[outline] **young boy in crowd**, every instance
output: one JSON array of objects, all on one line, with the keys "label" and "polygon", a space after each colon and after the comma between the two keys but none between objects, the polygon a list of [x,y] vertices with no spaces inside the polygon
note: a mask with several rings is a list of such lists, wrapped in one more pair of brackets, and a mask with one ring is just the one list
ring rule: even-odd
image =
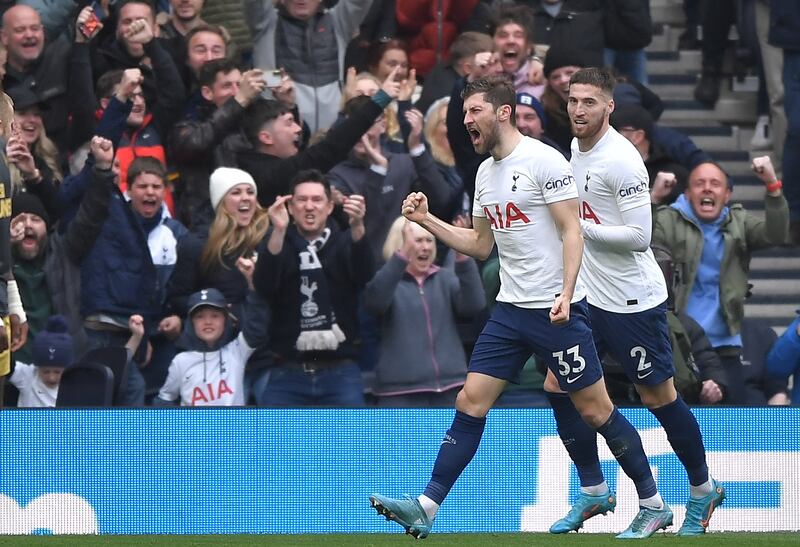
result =
[{"label": "young boy in crowd", "polygon": [[228,310],[228,302],[218,289],[209,288],[190,295],[188,314],[189,319],[177,344],[186,350],[175,356],[169,367],[167,378],[154,402],[154,407],[174,404],[179,398],[181,406],[245,406],[244,378],[245,365],[257,347],[265,342],[267,327],[267,304],[251,290],[244,307],[241,325],[242,330],[236,337],[232,317]]},{"label": "young boy in crowd", "polygon": [[33,365],[17,362],[10,380],[19,391],[18,407],[55,407],[61,377],[65,368],[73,365],[73,340],[68,331],[66,320],[60,315],[56,315],[49,318],[43,331],[39,332],[34,340],[32,354]]}]

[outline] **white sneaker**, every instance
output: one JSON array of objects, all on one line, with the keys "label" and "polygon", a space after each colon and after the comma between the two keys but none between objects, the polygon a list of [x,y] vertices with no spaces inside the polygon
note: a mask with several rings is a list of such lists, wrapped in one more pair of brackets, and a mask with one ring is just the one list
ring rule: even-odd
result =
[{"label": "white sneaker", "polygon": [[750,142],[750,148],[753,150],[767,150],[771,149],[773,143],[770,131],[769,117],[765,115],[761,115],[758,119],[755,127],[753,136]]}]

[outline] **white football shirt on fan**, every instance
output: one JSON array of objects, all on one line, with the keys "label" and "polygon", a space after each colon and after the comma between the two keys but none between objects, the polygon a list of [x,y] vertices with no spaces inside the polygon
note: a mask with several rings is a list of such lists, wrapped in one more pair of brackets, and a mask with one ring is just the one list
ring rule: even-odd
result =
[{"label": "white football shirt on fan", "polygon": [[[524,137],[508,156],[499,161],[489,158],[480,165],[476,175],[473,217],[488,218],[498,249],[501,287],[496,300],[527,308],[550,308],[563,287],[563,257],[560,233],[548,209],[547,204],[578,198],[571,167],[565,158],[553,148],[535,139]],[[586,293],[578,283],[571,302],[583,299]]]},{"label": "white football shirt on fan", "polygon": [[58,392],[58,386],[54,387],[49,387],[43,382],[38,374],[36,366],[19,362],[17,362],[13,373],[9,381],[19,390],[18,407],[54,407],[56,403]]},{"label": "white football shirt on fan", "polygon": [[[580,152],[577,141],[573,138],[571,163],[578,188],[581,216],[585,221],[607,226],[624,226],[621,213],[639,207],[646,207],[650,212],[649,176],[639,153],[632,143],[610,126],[605,134],[588,152]],[[667,287],[662,272],[649,248],[645,251],[615,250],[584,237],[584,250],[583,263],[579,277],[586,287],[588,303],[604,310],[619,313],[634,313],[652,308],[667,299]]]},{"label": "white football shirt on fan", "polygon": [[191,350],[178,353],[169,366],[167,378],[158,395],[162,399],[168,401],[180,400],[182,406],[242,406],[246,404],[244,390],[244,379],[245,365],[256,349],[249,346],[242,332],[235,339],[216,351],[203,352]]}]

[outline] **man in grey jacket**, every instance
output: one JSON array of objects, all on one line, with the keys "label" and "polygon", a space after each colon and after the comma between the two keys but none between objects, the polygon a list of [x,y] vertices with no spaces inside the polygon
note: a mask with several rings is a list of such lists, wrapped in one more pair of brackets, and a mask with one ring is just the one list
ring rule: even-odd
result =
[{"label": "man in grey jacket", "polygon": [[372,0],[341,0],[330,10],[321,9],[321,0],[307,0],[300,2],[296,0],[243,0],[247,18],[253,35],[254,48],[253,52],[254,66],[265,70],[284,68],[296,83],[297,101],[301,116],[308,125],[312,133],[330,127],[336,119],[340,102],[340,80],[344,70],[344,57],[347,44],[358,28],[370,7]]}]

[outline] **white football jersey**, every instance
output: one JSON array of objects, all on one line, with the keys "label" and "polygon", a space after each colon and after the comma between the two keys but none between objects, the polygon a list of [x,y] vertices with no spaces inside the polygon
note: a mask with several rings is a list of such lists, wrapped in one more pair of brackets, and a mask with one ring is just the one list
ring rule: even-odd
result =
[{"label": "white football jersey", "polygon": [[186,351],[178,353],[169,366],[167,378],[157,397],[169,401],[180,400],[182,406],[245,406],[244,381],[245,365],[255,349],[248,345],[244,336],[241,332],[235,339],[216,351],[205,352],[193,351]]},{"label": "white football jersey", "polygon": [[[561,237],[556,225],[548,210],[548,204],[578,197],[571,168],[565,158],[553,148],[535,139],[524,137],[510,155],[499,161],[489,158],[480,165],[476,177],[473,216],[488,219],[499,253],[501,287],[496,300],[527,308],[550,308],[563,287],[563,258]],[[586,293],[578,283],[573,296],[573,302],[583,299]]]},{"label": "white football jersey", "polygon": [[[646,207],[650,212],[649,177],[641,156],[633,144],[610,126],[605,135],[588,152],[580,152],[576,138],[572,140],[571,163],[578,188],[581,218],[588,222],[609,226],[624,226],[621,213],[637,207]],[[667,300],[667,289],[663,274],[649,248],[645,251],[618,251],[585,238],[584,253],[580,277],[586,288],[589,303],[604,310],[619,313],[632,313],[647,310]]]}]

